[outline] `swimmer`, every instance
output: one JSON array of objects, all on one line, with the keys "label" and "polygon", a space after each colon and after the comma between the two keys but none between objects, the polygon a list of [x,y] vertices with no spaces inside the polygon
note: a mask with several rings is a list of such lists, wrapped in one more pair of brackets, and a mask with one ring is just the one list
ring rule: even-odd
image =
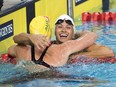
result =
[{"label": "swimmer", "polygon": [[[17,42],[17,45],[15,45],[11,46],[8,50],[8,54],[14,57],[16,57],[15,58],[17,62],[23,60],[32,61],[37,64],[38,64],[40,68],[41,66],[44,67],[44,66],[49,68],[53,67],[57,67],[62,66],[66,64],[69,58],[73,58],[76,56],[85,55],[91,57],[98,57],[105,56],[109,57],[114,56],[114,54],[112,50],[105,46],[103,46],[95,44],[95,42],[97,38],[98,37],[96,33],[88,31],[86,31],[82,32],[78,38],[76,38],[77,34],[75,37],[74,30],[74,22],[72,18],[67,15],[62,15],[56,20],[55,27],[55,31],[56,41],[52,41],[50,45],[50,35],[48,38],[46,34],[45,36],[42,34],[30,34],[22,33],[14,36],[13,39],[16,44]],[[32,45],[33,47],[33,51],[35,52],[32,52]],[[43,17],[45,18],[48,22],[48,18],[47,20],[46,17]],[[38,21],[40,20],[35,20]],[[41,25],[42,27],[42,24]]]}]

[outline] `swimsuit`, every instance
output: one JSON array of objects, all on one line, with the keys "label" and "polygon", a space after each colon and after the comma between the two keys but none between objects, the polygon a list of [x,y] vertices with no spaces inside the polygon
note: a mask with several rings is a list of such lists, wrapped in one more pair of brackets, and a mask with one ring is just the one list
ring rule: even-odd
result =
[{"label": "swimsuit", "polygon": [[31,51],[31,56],[32,60],[35,64],[39,64],[49,68],[51,68],[51,66],[43,61],[44,56],[49,47],[46,47],[46,48],[43,52],[39,59],[37,61],[35,58],[35,53],[34,46],[32,46]]}]

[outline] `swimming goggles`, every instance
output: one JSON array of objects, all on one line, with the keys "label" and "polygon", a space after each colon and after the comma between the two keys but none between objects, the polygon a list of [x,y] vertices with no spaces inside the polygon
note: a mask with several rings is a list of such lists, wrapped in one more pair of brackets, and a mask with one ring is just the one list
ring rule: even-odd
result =
[{"label": "swimming goggles", "polygon": [[60,19],[54,24],[57,25],[55,24],[60,24],[64,22],[64,20],[67,24],[72,25],[74,24],[69,20],[67,20],[63,19],[65,20]]}]

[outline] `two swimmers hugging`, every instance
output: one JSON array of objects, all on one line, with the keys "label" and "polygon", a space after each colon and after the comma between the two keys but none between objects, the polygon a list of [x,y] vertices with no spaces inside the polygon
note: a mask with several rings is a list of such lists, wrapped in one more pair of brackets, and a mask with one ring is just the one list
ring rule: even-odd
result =
[{"label": "two swimmers hugging", "polygon": [[[100,58],[104,58],[109,62],[108,60],[111,60],[113,57],[114,61],[112,63],[116,61],[114,57],[114,52],[108,47],[96,44],[95,42],[97,38],[98,37],[96,33],[88,31],[84,31],[81,33],[77,33],[75,35],[74,29],[75,27],[73,19],[69,16],[65,14],[59,16],[55,23],[55,32],[56,40],[54,41],[50,41],[51,37],[51,31],[52,31],[49,26],[49,20],[47,17],[43,16],[38,16],[33,19],[32,20],[30,24],[30,34],[24,33],[19,34],[14,36],[13,39],[16,44],[17,42],[17,45],[14,45],[8,48],[8,54],[14,57],[17,62],[24,60],[27,61],[32,61],[36,64],[37,64],[41,65],[37,67],[42,67],[44,66],[49,68],[53,67],[57,67],[65,65],[67,63],[76,63],[78,60],[79,61],[80,59],[83,55],[87,57],[86,58],[90,59],[89,58],[98,60]],[[76,35],[77,34],[78,34],[79,37],[75,37]],[[105,60],[101,62],[106,62]],[[75,61],[74,60],[76,59],[77,61]],[[72,60],[74,61],[74,62],[72,62]],[[79,60],[78,59],[79,57]]]}]

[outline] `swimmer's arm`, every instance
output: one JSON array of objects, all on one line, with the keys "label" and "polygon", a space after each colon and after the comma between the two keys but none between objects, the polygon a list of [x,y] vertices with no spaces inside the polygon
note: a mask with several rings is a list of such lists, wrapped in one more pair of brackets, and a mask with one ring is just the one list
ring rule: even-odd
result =
[{"label": "swimmer's arm", "polygon": [[98,37],[96,33],[92,32],[86,32],[88,33],[84,33],[82,36],[75,40],[71,40],[66,42],[62,44],[62,47],[65,51],[66,53],[67,51],[68,55],[72,54],[73,53],[81,51],[86,48],[92,45],[92,43],[93,45],[97,38]]},{"label": "swimmer's arm", "polygon": [[13,38],[14,42],[19,44],[28,45],[33,45],[37,47],[38,49],[45,48],[46,45],[47,47],[50,43],[50,41],[45,38],[47,37],[39,34],[32,34],[20,33],[22,34],[15,35]]},{"label": "swimmer's arm", "polygon": [[92,45],[85,50],[87,51],[79,54],[81,55],[82,54],[92,58],[96,58],[107,57],[114,57],[115,55],[113,51],[113,49],[112,51],[109,47],[97,44],[94,44]]},{"label": "swimmer's arm", "polygon": [[85,31],[83,31],[80,33],[76,32],[74,35],[74,38],[77,39],[82,36],[88,33],[89,32],[91,31],[83,30]]},{"label": "swimmer's arm", "polygon": [[100,58],[107,57],[105,58],[110,57],[114,57],[115,55],[113,51],[113,49],[112,51],[109,47],[100,45],[98,44],[94,44],[90,46],[91,47],[86,48],[86,50],[79,53],[77,53],[70,55],[70,58],[75,58],[79,56],[83,56],[82,55],[86,56],[90,58]]},{"label": "swimmer's arm", "polygon": [[21,33],[19,34],[14,36],[13,39],[15,43],[20,44],[27,45],[31,45],[32,44],[30,38],[29,40],[30,35],[26,33]]}]

